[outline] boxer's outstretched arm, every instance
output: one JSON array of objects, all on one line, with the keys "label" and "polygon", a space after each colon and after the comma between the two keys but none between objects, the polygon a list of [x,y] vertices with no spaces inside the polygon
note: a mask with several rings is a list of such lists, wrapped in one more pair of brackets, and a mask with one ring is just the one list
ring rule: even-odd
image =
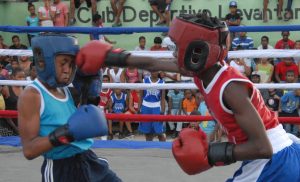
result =
[{"label": "boxer's outstretched arm", "polygon": [[177,64],[177,60],[174,58],[167,59],[165,58],[157,58],[142,56],[135,56],[131,55],[127,58],[126,62],[127,66],[130,66],[151,71],[163,71],[179,73],[178,65]]},{"label": "boxer's outstretched arm", "polygon": [[247,136],[248,138],[247,142],[240,144],[235,145],[233,153],[236,160],[251,160],[265,158],[270,158],[273,154],[271,145],[266,133],[264,125],[262,120],[258,113],[252,104],[250,99],[252,91],[247,88],[247,83],[241,82],[230,82],[224,91],[223,100],[226,105],[233,113],[238,125],[240,126]]},{"label": "boxer's outstretched arm", "polygon": [[23,153],[26,158],[30,160],[35,158],[48,151],[53,148],[52,144],[50,142],[48,137],[39,137],[40,123],[40,107],[41,100],[40,95],[37,90],[31,87],[27,87],[20,96],[18,100],[18,123],[21,140],[23,148]]}]

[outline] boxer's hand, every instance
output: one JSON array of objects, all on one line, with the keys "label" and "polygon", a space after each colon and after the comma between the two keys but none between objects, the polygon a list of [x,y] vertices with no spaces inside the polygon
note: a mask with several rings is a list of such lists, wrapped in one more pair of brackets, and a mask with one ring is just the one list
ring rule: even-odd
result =
[{"label": "boxer's hand", "polygon": [[172,145],[172,151],[175,158],[177,162],[182,169],[182,170],[186,172],[187,174],[192,175],[199,173],[200,173],[209,169],[212,167],[209,163],[208,160],[208,149],[209,147],[207,142],[205,133],[201,130],[197,131],[193,129],[189,128],[186,128],[181,131],[178,138],[174,140],[173,144]]},{"label": "boxer's hand", "polygon": [[111,45],[100,41],[94,40],[92,41],[91,41],[81,48],[76,58],[76,64],[81,71],[86,74],[96,74],[104,65],[109,66],[115,66],[122,67],[126,66],[126,60],[127,58],[130,54],[121,49],[113,49]]},{"label": "boxer's hand", "polygon": [[107,123],[104,112],[96,106],[92,105],[83,105],[70,117],[67,124],[60,127],[55,130],[49,134],[49,139],[53,146],[58,146],[71,143],[69,142],[77,141],[98,136],[103,136],[107,135],[108,131]]}]

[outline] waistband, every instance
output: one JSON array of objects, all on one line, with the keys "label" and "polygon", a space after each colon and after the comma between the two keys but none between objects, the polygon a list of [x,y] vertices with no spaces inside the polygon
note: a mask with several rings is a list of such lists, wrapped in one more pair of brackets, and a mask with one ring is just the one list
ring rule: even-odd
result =
[{"label": "waistband", "polygon": [[270,129],[266,131],[268,137],[273,149],[273,154],[275,154],[285,148],[291,145],[292,145],[293,141],[291,140],[289,136],[283,128],[284,127],[280,124],[274,128]]},{"label": "waistband", "polygon": [[161,105],[160,101],[156,102],[148,102],[144,100],[143,99],[142,105],[148,107],[153,108],[158,107],[162,106]]}]

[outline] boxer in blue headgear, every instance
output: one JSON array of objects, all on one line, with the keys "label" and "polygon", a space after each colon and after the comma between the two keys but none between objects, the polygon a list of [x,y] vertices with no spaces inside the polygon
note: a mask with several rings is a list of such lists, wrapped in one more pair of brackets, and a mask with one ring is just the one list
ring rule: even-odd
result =
[{"label": "boxer in blue headgear", "polygon": [[70,55],[75,57],[78,51],[79,51],[79,47],[75,38],[69,36],[57,34],[44,34],[46,35],[37,36],[32,39],[32,47],[34,59],[39,80],[45,83],[51,87],[60,87],[65,86],[72,82],[76,69],[75,63],[71,66],[73,70],[70,78],[69,83],[63,84],[57,83],[56,77],[55,62],[55,57],[61,54],[66,55]]}]

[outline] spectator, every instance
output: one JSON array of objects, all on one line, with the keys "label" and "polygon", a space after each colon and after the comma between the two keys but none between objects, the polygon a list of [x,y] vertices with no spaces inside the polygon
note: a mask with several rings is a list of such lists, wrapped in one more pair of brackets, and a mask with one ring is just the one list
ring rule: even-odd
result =
[{"label": "spectator", "polygon": [[[168,95],[167,93],[168,99],[168,114],[171,115],[180,115],[180,111],[182,100],[184,97],[183,91],[181,90],[176,89],[174,90],[169,90]],[[175,129],[175,122],[168,122],[170,129],[172,133],[172,138],[176,138],[177,137],[179,132],[180,132],[182,128],[182,124],[179,124],[179,122],[177,122],[176,127]]]},{"label": "spectator", "polygon": [[237,50],[239,46],[240,47],[242,48],[240,49],[245,49],[247,50],[252,49],[254,48],[253,39],[250,37],[248,37],[246,32],[240,32],[239,35],[239,37],[234,38],[232,42],[232,48],[233,50]]},{"label": "spectator", "polygon": [[288,0],[287,4],[286,13],[284,17],[286,22],[287,21],[288,21],[293,17],[292,12],[292,6],[293,0]]},{"label": "spectator", "polygon": [[[257,71],[253,71],[251,74],[250,80],[254,83],[257,84],[261,83],[261,76]],[[263,98],[265,103],[267,102],[267,98],[269,97],[269,93],[267,89],[259,89],[260,92]]]},{"label": "spectator", "polygon": [[[300,94],[300,89],[295,89],[297,90],[290,91],[285,94],[281,97],[280,102],[279,117],[299,117],[298,110],[299,106]],[[284,128],[286,131],[295,135],[299,134],[298,133],[298,129],[296,125],[290,124],[283,124]]]},{"label": "spectator", "polygon": [[[97,13],[95,14],[94,14],[92,18],[93,24],[94,27],[103,28],[103,23],[102,16]],[[112,41],[110,40],[104,35],[98,34],[97,36],[99,37],[95,37],[95,35],[94,34],[90,34],[90,40],[94,40],[96,39],[102,41],[107,42],[111,44],[116,44],[116,41]]]},{"label": "spectator", "polygon": [[111,83],[125,83],[125,76],[122,68],[117,67],[113,67],[113,68],[109,70],[109,74],[108,74],[110,78]]},{"label": "spectator", "polygon": [[[295,45],[294,49],[299,50],[300,52],[300,40],[296,40],[298,41],[295,41]],[[294,57],[294,60],[297,65],[298,65],[299,69],[300,72],[300,65],[299,61],[300,63],[300,58],[298,57]]]},{"label": "spectator", "polygon": [[244,59],[242,58],[235,58],[237,59],[232,59],[230,62],[230,66],[234,67],[236,69],[242,74],[246,76],[250,76],[251,72],[251,67],[247,65]]},{"label": "spectator", "polygon": [[[111,95],[109,102],[109,112],[112,113],[126,113],[124,112],[128,110],[128,99],[126,94],[121,91],[123,90],[119,89],[114,89],[113,93]],[[124,126],[124,122],[116,121],[113,122],[119,122],[119,139],[126,137],[124,132],[123,130]],[[125,122],[127,128],[130,134],[132,135],[132,130],[130,122]],[[112,124],[108,124],[111,125],[112,127]],[[111,130],[113,129],[108,129]]]},{"label": "spectator", "polygon": [[[82,0],[70,0],[70,25],[74,25],[76,23],[75,14],[75,9],[78,9],[80,6],[84,1]],[[92,18],[96,13],[97,15],[97,1],[95,0],[85,0],[88,8],[91,8],[92,14]]]},{"label": "spectator", "polygon": [[140,36],[139,39],[139,47],[138,45],[135,49],[135,51],[146,51],[147,50],[146,45],[146,38],[144,36]]},{"label": "spectator", "polygon": [[257,49],[259,50],[266,49],[274,49],[273,46],[269,45],[269,37],[267,36],[262,36],[261,39],[261,45],[259,45]]},{"label": "spectator", "polygon": [[170,17],[170,9],[172,1],[173,0],[149,0],[150,5],[152,9],[159,17],[159,21],[156,25],[160,26],[161,25],[165,25],[169,26],[171,18]]},{"label": "spectator", "polygon": [[7,49],[8,47],[5,43],[4,45],[4,40],[1,34],[0,37],[0,49]]},{"label": "spectator", "polygon": [[[4,45],[4,40],[1,34],[0,37],[0,49],[8,49],[8,47],[5,43]],[[7,63],[9,59],[9,57],[7,56],[0,56],[0,62],[5,66]]]},{"label": "spectator", "polygon": [[33,62],[31,62],[30,67],[30,71],[29,76],[26,77],[26,80],[31,81],[33,81],[36,77],[37,79],[37,75],[36,68]]},{"label": "spectator", "polygon": [[279,107],[280,97],[277,93],[278,92],[274,89],[268,89],[268,96],[265,98],[264,99],[267,106],[270,110],[274,111],[278,111]]},{"label": "spectator", "polygon": [[256,66],[256,70],[261,77],[261,83],[269,83],[271,82],[274,70],[274,66],[271,64],[270,63],[268,58],[260,58],[260,60],[258,64]]},{"label": "spectator", "polygon": [[54,21],[55,14],[55,10],[54,8],[50,6],[50,0],[43,0],[44,4],[44,6],[39,7],[38,11],[39,19],[42,27],[43,26],[50,27],[54,26],[53,19]]},{"label": "spectator", "polygon": [[123,9],[124,5],[126,0],[110,0],[111,6],[112,9],[115,17],[114,23],[113,23],[112,27],[118,27],[122,26],[122,23],[120,19]]},{"label": "spectator", "polygon": [[164,51],[168,49],[164,47],[162,47],[162,41],[161,37],[155,37],[154,40],[154,45],[149,49],[152,51]]},{"label": "spectator", "polygon": [[19,68],[19,62],[17,57],[10,57],[10,61],[9,64],[6,65],[5,69],[8,70],[8,73],[10,77],[14,69]]},{"label": "spectator", "polygon": [[21,69],[25,72],[25,76],[27,77],[30,73],[30,68],[32,61],[31,63],[30,57],[26,56],[20,56],[19,59],[19,65]]},{"label": "spectator", "polygon": [[142,74],[140,74],[137,68],[131,67],[127,67],[129,68],[124,68],[123,71],[122,75],[126,76],[125,77],[126,83],[135,83],[137,81],[141,81],[142,79]]},{"label": "spectator", "polygon": [[[187,88],[184,92],[184,97],[181,104],[180,110],[180,114],[183,115],[190,115],[191,112],[198,109],[197,101],[195,97],[192,93],[192,90],[188,89]],[[189,125],[186,123],[181,122],[176,124],[180,126],[178,126],[180,130]]]},{"label": "spectator", "polygon": [[294,49],[295,43],[295,42],[289,39],[290,34],[289,31],[282,31],[281,36],[282,34],[282,39],[278,41],[277,42],[275,45],[275,49]]},{"label": "spectator", "polygon": [[[26,17],[26,20],[27,26],[34,27],[40,26],[39,25],[39,19],[35,11],[35,6],[31,3],[29,3],[28,6],[28,10],[30,14],[30,15]],[[36,33],[29,33],[27,34],[28,38],[28,40],[30,47],[31,45],[31,38],[35,36],[36,35],[38,34]]]},{"label": "spectator", "polygon": [[5,69],[5,66],[3,62],[0,62],[0,79],[8,79],[9,78],[9,74],[7,69]]},{"label": "spectator", "polygon": [[12,35],[12,41],[13,45],[10,46],[9,49],[28,49],[27,46],[26,46],[22,44],[21,45],[20,39],[18,35],[14,35],[13,37]]},{"label": "spectator", "polygon": [[59,0],[54,0],[54,2],[51,8],[53,8],[53,10],[55,10],[54,22],[54,26],[56,26],[63,27],[68,26],[69,20],[69,11],[68,6]]},{"label": "spectator", "polygon": [[241,22],[241,18],[239,13],[237,11],[237,3],[236,1],[232,1],[229,3],[229,7],[230,13],[226,15],[225,19],[228,26],[239,26]]},{"label": "spectator", "polygon": [[[143,98],[141,101],[141,113],[144,114],[161,114],[165,113],[165,92],[164,90],[160,90],[153,88],[149,89],[143,91],[145,92],[141,92],[141,98]],[[157,135],[160,142],[161,141],[166,141],[165,130],[162,122],[140,122],[138,129],[141,133],[145,134],[146,141],[152,141],[155,135]],[[146,77],[143,79],[143,83],[149,84],[154,83],[160,84],[164,84],[163,80],[159,78],[159,72],[151,72],[151,76],[150,77]]]},{"label": "spectator", "polygon": [[[267,13],[269,0],[264,0],[263,3],[263,21],[264,23],[268,22],[268,17]],[[284,0],[278,0],[277,14],[277,18],[280,20],[282,20],[283,16],[282,18],[283,1]]]},{"label": "spectator", "polygon": [[294,82],[297,82],[299,73],[298,70],[298,66],[293,62],[293,58],[282,58],[280,62],[275,66],[275,78],[278,83],[285,82],[286,80],[286,76],[288,71],[290,71],[294,72],[295,77]]}]

